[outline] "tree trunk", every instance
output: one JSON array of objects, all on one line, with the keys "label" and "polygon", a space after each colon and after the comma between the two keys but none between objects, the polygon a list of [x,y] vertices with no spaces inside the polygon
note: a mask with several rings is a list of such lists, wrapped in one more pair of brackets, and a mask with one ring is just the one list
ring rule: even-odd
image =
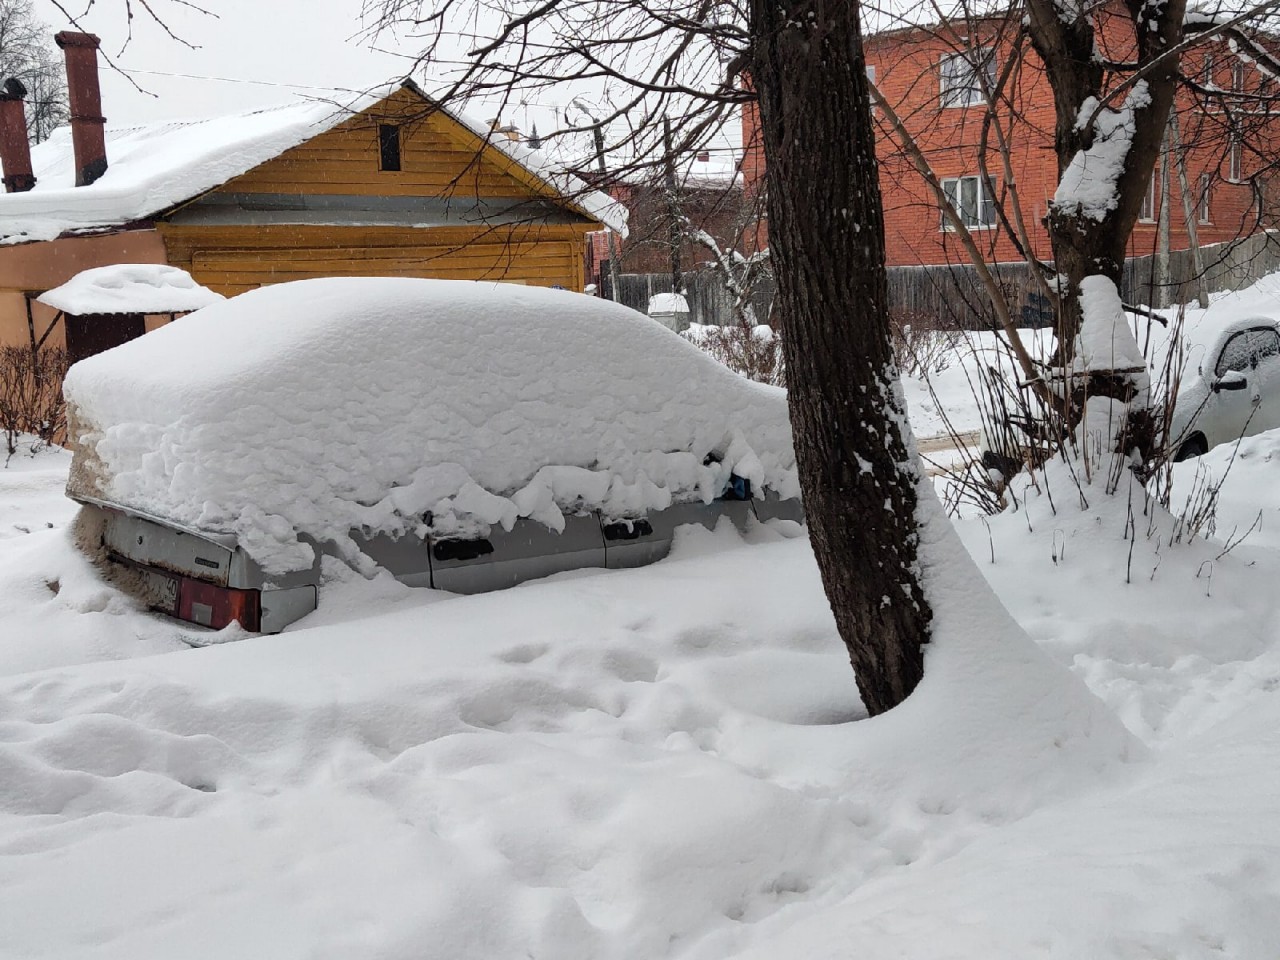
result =
[{"label": "tree trunk", "polygon": [[920,582],[917,523],[918,460],[908,455],[908,423],[890,345],[882,213],[857,5],[853,0],[751,0],[752,82],[758,94],[767,172],[769,239],[777,286],[775,309],[782,314],[795,447],[812,546],[840,635],[847,647],[865,706],[874,716],[905,700],[921,679],[932,614]]},{"label": "tree trunk", "polygon": [[[1086,276],[1102,274],[1119,286],[1129,239],[1148,189],[1172,107],[1179,66],[1177,55],[1159,59],[1181,40],[1186,0],[1169,0],[1158,5],[1128,0],[1112,9],[1081,7],[1073,18],[1066,19],[1057,0],[1027,0],[1029,35],[1047,74],[1055,101],[1055,149],[1060,179],[1078,153],[1094,145],[1096,130],[1093,124],[1081,125],[1094,112],[1091,98],[1106,98],[1104,68],[1096,51],[1095,16],[1125,19],[1133,34],[1130,55],[1139,69],[1148,95],[1133,110],[1133,135],[1115,186],[1116,204],[1099,219],[1051,205],[1047,220],[1056,267],[1069,281],[1061,291],[1063,303],[1059,321],[1060,351],[1070,351],[1070,343],[1079,327],[1078,283]],[[1123,107],[1127,91],[1112,97],[1109,107]]]}]

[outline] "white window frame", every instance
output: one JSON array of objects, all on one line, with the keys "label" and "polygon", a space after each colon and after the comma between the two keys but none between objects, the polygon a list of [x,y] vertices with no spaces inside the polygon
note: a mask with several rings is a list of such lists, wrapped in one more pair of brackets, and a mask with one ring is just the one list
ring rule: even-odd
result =
[{"label": "white window frame", "polygon": [[[995,81],[995,57],[991,47],[981,47],[957,53],[941,55],[939,63],[939,78],[940,104],[941,108],[964,107],[985,103],[985,96],[979,78],[979,70],[985,70],[988,86],[993,86]],[[956,64],[962,64],[964,69],[957,71],[950,68]]]},{"label": "white window frame", "polygon": [[1212,223],[1211,213],[1212,179],[1210,173],[1202,173],[1199,178],[1199,194],[1197,198],[1197,220],[1199,224],[1208,225]]},{"label": "white window frame", "polygon": [[1156,201],[1156,181],[1159,171],[1157,166],[1152,172],[1147,191],[1143,198],[1138,217],[1139,221],[1145,223],[1154,223],[1156,219],[1157,206]]},{"label": "white window frame", "polygon": [[1227,180],[1237,183],[1243,180],[1243,146],[1239,135],[1233,132],[1229,137],[1228,174]]},{"label": "white window frame", "polygon": [[[945,196],[956,210],[967,229],[971,231],[994,229],[997,225],[995,187],[994,182],[979,175],[969,175],[957,177],[942,178],[940,182]],[[974,195],[974,214],[967,218],[963,203],[964,185],[966,181],[973,183]],[[941,228],[943,232],[954,232],[954,228],[946,216],[945,212],[941,212],[942,220]]]}]

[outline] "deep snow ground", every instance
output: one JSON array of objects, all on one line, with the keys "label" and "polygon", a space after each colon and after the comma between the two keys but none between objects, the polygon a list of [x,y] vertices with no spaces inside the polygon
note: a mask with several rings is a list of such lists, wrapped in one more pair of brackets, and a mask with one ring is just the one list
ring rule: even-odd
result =
[{"label": "deep snow ground", "polygon": [[[950,577],[947,630],[965,635],[932,651],[926,685],[900,710],[866,721],[805,541],[773,528],[688,532],[668,561],[637,572],[579,572],[494,595],[460,598],[331,570],[319,611],[282,635],[190,649],[210,636],[142,611],[101,579],[68,541],[73,508],[60,494],[66,459],[48,455],[0,469],[0,958],[340,957],[629,960],[798,957],[926,960],[1220,958],[1270,960],[1280,937],[1280,434],[1262,435],[1177,468],[1180,492],[1202,471],[1223,475],[1218,535],[1254,531],[1233,550],[1211,540],[1171,545],[1171,527],[1133,491],[1085,510],[1062,478],[1021,512],[955,525],[966,549],[1032,644],[981,599],[981,583]],[[941,408],[965,431],[976,413],[962,366],[943,374],[934,397],[908,383],[917,434],[936,434]],[[1187,320],[1208,328],[1224,309],[1276,310],[1264,285]],[[937,529],[930,542],[954,572],[962,567]]]},{"label": "deep snow ground", "polygon": [[[488,596],[460,598],[352,577],[329,583],[320,613],[284,635],[189,650],[177,625],[140,611],[102,582],[66,541],[67,506],[54,495],[58,461],[31,463],[4,488],[14,533],[0,544],[0,957],[630,957],[829,956],[896,957],[1269,957],[1280,936],[1280,776],[1277,557],[1265,535],[1224,556],[1209,542],[1174,548],[1142,537],[1129,564],[1121,512],[1083,514],[1065,495],[1018,515],[960,524],[960,534],[1017,621],[1125,722],[1142,745],[1122,761],[1001,716],[1019,678],[1006,671],[972,677],[970,701],[930,714],[946,691],[934,686],[915,711],[864,722],[846,658],[835,637],[806,542],[760,528],[746,544],[734,531],[690,532],[669,561],[638,572],[576,574]],[[1224,488],[1223,517],[1280,510],[1280,459],[1266,436],[1247,443]]]}]

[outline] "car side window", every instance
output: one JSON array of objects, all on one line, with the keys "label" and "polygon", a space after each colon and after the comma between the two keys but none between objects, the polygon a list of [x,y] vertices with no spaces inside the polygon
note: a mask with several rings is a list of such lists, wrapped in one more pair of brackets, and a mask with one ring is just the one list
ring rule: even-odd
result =
[{"label": "car side window", "polygon": [[1219,377],[1229,371],[1247,371],[1252,365],[1253,349],[1250,340],[1250,332],[1241,332],[1232,336],[1225,345],[1215,368],[1215,374]]},{"label": "car side window", "polygon": [[1253,354],[1256,363],[1260,363],[1270,358],[1280,356],[1280,333],[1273,330],[1254,330],[1250,332]]}]

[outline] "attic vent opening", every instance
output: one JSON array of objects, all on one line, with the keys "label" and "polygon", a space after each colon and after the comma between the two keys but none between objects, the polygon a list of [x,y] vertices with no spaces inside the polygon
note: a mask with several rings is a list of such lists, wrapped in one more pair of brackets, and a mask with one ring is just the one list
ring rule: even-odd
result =
[{"label": "attic vent opening", "polygon": [[384,171],[401,171],[400,129],[398,125],[388,124],[378,124],[378,135],[380,155],[380,169]]}]

